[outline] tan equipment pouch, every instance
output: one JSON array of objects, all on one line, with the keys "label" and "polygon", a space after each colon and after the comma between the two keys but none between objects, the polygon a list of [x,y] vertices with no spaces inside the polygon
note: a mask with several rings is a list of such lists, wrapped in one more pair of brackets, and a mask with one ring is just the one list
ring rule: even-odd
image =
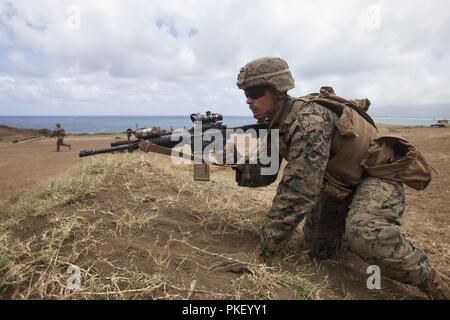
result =
[{"label": "tan equipment pouch", "polygon": [[361,160],[361,164],[367,173],[372,176],[396,181],[404,183],[417,190],[422,190],[427,187],[431,180],[431,169],[433,169],[426,161],[424,157],[416,148],[412,143],[403,138],[395,136],[381,136],[373,140],[370,146],[367,155]]}]

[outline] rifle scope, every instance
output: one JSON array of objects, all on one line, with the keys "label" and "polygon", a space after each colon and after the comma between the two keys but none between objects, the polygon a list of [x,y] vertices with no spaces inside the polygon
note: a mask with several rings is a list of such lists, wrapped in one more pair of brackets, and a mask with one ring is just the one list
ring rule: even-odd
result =
[{"label": "rifle scope", "polygon": [[190,115],[191,120],[194,124],[197,121],[199,121],[203,123],[215,123],[223,120],[223,115],[221,114],[216,113],[212,113],[209,111],[207,111],[206,114],[207,115],[199,113],[195,114],[194,113]]}]

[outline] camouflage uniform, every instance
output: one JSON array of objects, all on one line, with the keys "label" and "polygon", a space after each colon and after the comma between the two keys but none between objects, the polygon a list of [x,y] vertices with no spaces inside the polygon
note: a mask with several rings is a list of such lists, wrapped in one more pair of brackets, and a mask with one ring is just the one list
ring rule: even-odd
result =
[{"label": "camouflage uniform", "polygon": [[59,123],[58,125],[57,123],[56,128],[53,132],[53,136],[56,136],[57,138],[56,147],[58,153],[60,150],[60,146],[64,146],[70,148],[71,150],[71,145],[67,144],[64,143],[65,131],[65,130]]},{"label": "camouflage uniform", "polygon": [[[312,257],[323,259],[332,257],[344,241],[344,247],[352,251],[369,263],[379,265],[383,274],[396,280],[418,286],[429,274],[431,268],[424,253],[410,242],[400,231],[401,219],[405,208],[403,187],[401,183],[370,177],[365,177],[348,198],[340,200],[321,192],[335,128],[336,114],[316,103],[309,103],[303,107],[298,116],[298,126],[290,141],[286,167],[271,208],[268,213],[266,222],[261,231],[260,254],[268,258],[281,251],[290,239],[297,226],[305,216],[303,247],[309,251]],[[293,100],[289,99],[284,106],[287,112]],[[286,134],[280,131],[280,135]]]},{"label": "camouflage uniform", "polygon": [[[403,185],[393,171],[369,177],[366,173],[370,167],[364,166],[362,161],[369,152],[368,145],[377,140],[377,133],[371,125],[372,121],[365,112],[370,104],[370,100],[346,100],[335,95],[331,87],[323,87],[319,94],[312,94],[295,100],[285,93],[294,87],[294,80],[287,64],[282,58],[260,58],[247,63],[238,74],[237,85],[240,89],[247,90],[257,87],[276,89],[276,95],[271,95],[277,109],[271,117],[271,127],[280,129],[280,153],[288,162],[276,194],[261,231],[257,257],[266,260],[281,252],[294,233],[299,223],[306,217],[303,232],[303,248],[308,250],[313,258],[324,259],[333,257],[338,248],[345,248],[355,253],[370,264],[378,265],[384,275],[401,282],[417,286],[432,299],[450,299],[450,282],[445,275],[431,267],[423,251],[415,246],[400,230],[401,221],[405,208],[405,197]],[[268,185],[276,180],[276,176],[263,176],[259,174],[258,164],[236,165],[236,180],[240,186],[256,187]],[[432,176],[427,170],[419,181],[419,186],[405,179],[405,183],[419,190],[425,188]],[[281,94],[285,94],[284,105],[279,105],[275,97],[279,98]],[[258,97],[247,100],[248,104],[256,104]],[[377,144],[373,154],[391,157],[378,153]],[[383,179],[378,176],[390,177],[392,173],[395,179]],[[411,177],[416,179],[418,170]]]}]

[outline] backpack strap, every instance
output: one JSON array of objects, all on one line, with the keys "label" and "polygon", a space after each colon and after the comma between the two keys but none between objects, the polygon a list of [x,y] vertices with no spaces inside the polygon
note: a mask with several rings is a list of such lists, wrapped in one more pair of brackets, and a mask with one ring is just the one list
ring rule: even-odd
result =
[{"label": "backpack strap", "polygon": [[348,100],[336,95],[332,87],[322,87],[320,90],[320,94],[312,94],[317,97],[315,102],[322,104],[338,114],[341,115],[343,110],[345,106],[349,107],[353,109],[374,127],[377,128],[373,120],[367,113],[364,109],[367,110],[370,105],[370,100],[366,99],[358,100]]}]

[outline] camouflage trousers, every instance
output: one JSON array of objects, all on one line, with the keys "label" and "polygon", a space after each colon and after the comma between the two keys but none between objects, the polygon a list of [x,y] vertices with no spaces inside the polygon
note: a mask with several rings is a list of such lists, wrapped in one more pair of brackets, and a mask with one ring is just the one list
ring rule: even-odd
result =
[{"label": "camouflage trousers", "polygon": [[62,138],[57,138],[56,144],[57,150],[58,151],[60,151],[60,148],[61,146],[70,147],[70,145],[64,143],[64,139]]},{"label": "camouflage trousers", "polygon": [[312,213],[305,218],[303,248],[309,250],[312,257],[323,259],[332,257],[340,246],[358,255],[369,264],[379,266],[383,275],[398,281],[416,286],[422,283],[430,275],[431,267],[424,252],[407,239],[400,229],[401,221],[405,208],[405,198],[403,185],[399,183],[370,177],[365,179],[358,187],[352,198],[346,202],[322,194]]}]

